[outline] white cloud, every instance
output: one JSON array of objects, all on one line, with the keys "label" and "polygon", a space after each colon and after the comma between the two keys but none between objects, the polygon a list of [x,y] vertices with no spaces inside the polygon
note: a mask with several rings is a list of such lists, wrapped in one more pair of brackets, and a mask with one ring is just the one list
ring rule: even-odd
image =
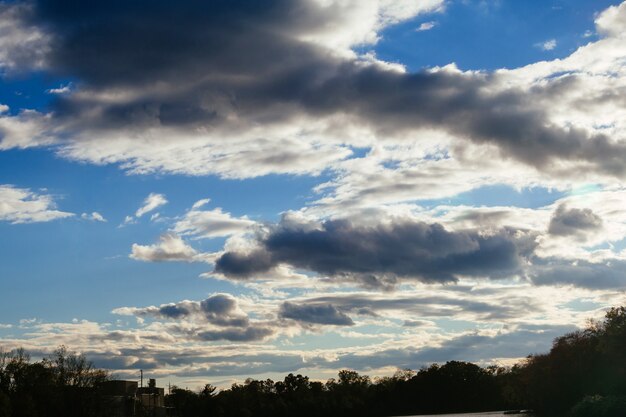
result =
[{"label": "white cloud", "polygon": [[13,72],[20,69],[42,69],[46,66],[45,56],[49,48],[50,35],[39,27],[28,23],[27,17],[32,14],[32,5],[28,3],[1,3],[0,8],[0,72]]},{"label": "white cloud", "polygon": [[173,231],[181,235],[191,236],[195,238],[212,238],[229,236],[247,231],[257,223],[245,217],[235,217],[227,212],[223,212],[221,208],[217,208],[210,210],[202,210],[200,209],[209,203],[210,199],[204,199],[196,202],[188,212],[180,219],[176,223],[173,228]]},{"label": "white cloud", "polygon": [[135,216],[138,218],[142,217],[143,215],[152,211],[163,205],[167,204],[168,202],[164,195],[155,193],[150,193],[148,197],[144,201],[143,206],[136,211]]},{"label": "white cloud", "polygon": [[82,219],[87,220],[99,222],[104,222],[108,221],[99,213],[97,212],[94,212],[90,213],[82,213],[81,216]]},{"label": "white cloud", "polygon": [[15,148],[21,149],[26,148],[49,145],[58,141],[57,135],[59,128],[51,125],[51,114],[45,114],[32,110],[22,110],[15,116],[7,114],[8,106],[3,105],[0,115],[0,151]]},{"label": "white cloud", "polygon": [[132,251],[129,257],[136,260],[151,262],[174,261],[192,262],[203,261],[202,256],[197,251],[187,244],[178,236],[172,233],[161,235],[159,242],[155,244],[146,246],[137,244],[132,244]]},{"label": "white cloud", "polygon": [[418,32],[424,31],[428,31],[434,28],[437,24],[437,22],[435,21],[428,21],[430,22],[425,22],[420,25],[416,30]]},{"label": "white cloud", "polygon": [[342,55],[354,55],[351,49],[354,45],[375,44],[379,39],[379,34],[384,28],[415,17],[419,15],[439,12],[444,9],[444,0],[425,0],[417,2],[412,0],[375,0],[371,1],[349,0],[312,0],[313,4],[322,5],[327,21],[325,25],[313,28],[307,27],[296,36],[301,39],[309,41],[331,49]]},{"label": "white cloud", "polygon": [[616,37],[622,37],[626,36],[626,2],[624,2],[619,5],[612,6],[599,14],[595,21],[598,31],[603,34]]},{"label": "white cloud", "polygon": [[544,42],[537,44],[537,46],[541,49],[545,51],[550,51],[554,50],[557,46],[557,42],[555,39],[551,39]]},{"label": "white cloud", "polygon": [[59,94],[57,95],[67,94],[71,92],[72,90],[72,83],[69,83],[65,85],[61,85],[60,87],[46,90],[47,94]]},{"label": "white cloud", "polygon": [[74,214],[57,210],[52,196],[31,191],[30,189],[17,188],[11,185],[0,185],[0,221],[6,221],[13,224],[43,222],[74,216]]}]

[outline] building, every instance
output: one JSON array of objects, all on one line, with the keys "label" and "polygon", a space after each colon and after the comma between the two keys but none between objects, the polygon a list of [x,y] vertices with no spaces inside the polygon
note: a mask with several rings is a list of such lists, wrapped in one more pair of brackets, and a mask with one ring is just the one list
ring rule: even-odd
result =
[{"label": "building", "polygon": [[165,417],[169,414],[168,410],[165,406],[165,398],[164,389],[156,387],[156,379],[150,379],[147,387],[138,387],[137,381],[128,381],[118,380],[106,381],[103,385],[102,389],[104,405],[110,412],[110,417]]},{"label": "building", "polygon": [[136,396],[138,402],[143,410],[148,412],[145,414],[148,416],[162,417],[166,416],[164,389],[156,387],[156,379],[150,379],[149,382],[148,387],[141,387],[137,389]]}]

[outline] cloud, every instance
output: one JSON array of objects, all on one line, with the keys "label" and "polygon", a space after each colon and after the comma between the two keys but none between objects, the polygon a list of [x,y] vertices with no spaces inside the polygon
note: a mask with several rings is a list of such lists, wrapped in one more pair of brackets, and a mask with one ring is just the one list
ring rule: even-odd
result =
[{"label": "cloud", "polygon": [[193,301],[185,300],[180,302],[140,308],[134,307],[123,307],[112,310],[113,314],[128,315],[133,315],[139,318],[150,317],[159,320],[176,321],[168,329],[186,340],[214,341],[225,340],[235,342],[251,342],[263,340],[275,334],[277,329],[275,323],[250,319],[246,313],[240,308],[238,299],[229,294],[218,293],[212,295],[201,301]]},{"label": "cloud", "polygon": [[437,224],[406,221],[370,226],[358,226],[347,220],[331,220],[318,224],[302,224],[286,216],[281,223],[272,228],[267,235],[258,238],[258,247],[247,252],[227,251],[215,262],[215,271],[231,278],[246,278],[265,272],[282,263],[323,274],[339,277],[357,277],[365,282],[394,280],[398,278],[411,278],[426,282],[454,282],[460,275],[495,278],[510,277],[519,272],[524,258],[532,247],[532,238],[516,236],[514,232],[504,231],[485,236],[475,232],[452,232]]},{"label": "cloud", "polygon": [[34,9],[32,3],[9,3],[3,2],[0,6],[0,73],[14,73],[20,70],[41,69],[45,67],[46,55],[49,51],[50,35],[31,20],[34,13]]},{"label": "cloud", "polygon": [[317,304],[299,305],[289,302],[284,302],[280,308],[279,316],[286,319],[291,319],[302,323],[328,325],[339,326],[352,326],[354,323],[351,318],[330,304]]},{"label": "cloud", "polygon": [[428,21],[430,22],[425,22],[421,24],[420,25],[416,30],[418,32],[424,31],[428,31],[434,28],[437,24],[437,22],[435,21]]},{"label": "cloud", "polygon": [[263,327],[247,327],[249,328],[241,329],[237,328],[222,330],[211,330],[198,333],[197,337],[202,340],[209,341],[226,340],[236,342],[251,342],[264,340],[276,332],[272,329]]},{"label": "cloud", "polygon": [[432,363],[442,363],[452,360],[458,360],[485,363],[493,363],[493,359],[521,359],[531,354],[542,353],[549,350],[554,339],[567,332],[577,330],[572,326],[542,326],[538,328],[531,326],[525,326],[514,330],[500,333],[493,335],[476,333],[461,335],[445,341],[438,346],[420,348],[408,347],[381,350],[371,354],[350,353],[340,358],[341,366],[357,369],[381,368],[387,366],[408,369],[417,369]]},{"label": "cloud", "polygon": [[237,299],[228,294],[216,294],[204,300],[200,304],[201,309],[209,322],[224,326],[230,326],[245,327],[248,323],[248,317],[239,308]]},{"label": "cloud", "polygon": [[301,298],[293,302],[306,311],[306,307],[325,306],[333,306],[338,312],[355,314],[375,317],[402,318],[406,320],[413,321],[427,317],[431,318],[452,317],[459,319],[482,321],[518,319],[530,311],[541,311],[540,304],[531,298],[519,295],[509,294],[502,291],[485,291],[484,299],[477,294],[464,294],[465,288],[456,293],[452,291],[448,293],[435,291],[429,294],[404,292],[375,294],[367,293],[350,293],[321,295],[317,297]]},{"label": "cloud", "polygon": [[52,94],[66,94],[71,92],[72,90],[72,85],[73,84],[69,83],[65,85],[61,85],[60,87],[46,90],[47,93]]},{"label": "cloud", "polygon": [[555,39],[551,39],[544,42],[535,45],[544,51],[550,51],[554,50],[557,46],[557,42]]},{"label": "cloud", "polygon": [[255,221],[249,220],[246,216],[239,218],[234,217],[229,213],[223,212],[221,208],[217,208],[210,210],[200,210],[204,205],[208,204],[209,200],[205,199],[196,202],[188,212],[180,219],[176,223],[173,228],[173,231],[181,235],[187,235],[196,238],[209,238],[222,237],[244,232],[254,225]]},{"label": "cloud", "polygon": [[410,328],[417,327],[429,327],[433,326],[433,322],[424,320],[405,320],[403,323],[403,327],[412,327]]},{"label": "cloud", "polygon": [[24,188],[17,188],[11,185],[0,185],[0,221],[5,221],[14,224],[44,222],[75,216],[75,214],[56,210],[56,205],[52,197],[46,194],[40,194]]},{"label": "cloud", "polygon": [[39,146],[44,146],[52,144],[58,141],[57,134],[59,133],[57,128],[52,124],[52,118],[50,114],[43,114],[33,110],[26,109],[20,110],[18,114],[14,116],[7,114],[8,106],[5,106],[0,114],[0,151],[15,148],[22,149]]},{"label": "cloud", "polygon": [[218,326],[247,327],[250,323],[248,317],[240,308],[238,300],[230,294],[216,293],[201,301],[192,301],[186,300],[176,303],[164,304],[158,307],[154,306],[141,308],[131,307],[123,307],[113,310],[113,314],[128,315],[134,315],[138,317],[151,317],[159,319],[179,320],[186,319],[209,323]]},{"label": "cloud", "polygon": [[82,219],[87,220],[98,222],[104,222],[108,221],[99,213],[97,212],[94,212],[90,213],[82,213],[81,216]]},{"label": "cloud", "polygon": [[626,260],[618,258],[607,259],[597,261],[577,260],[553,258],[546,258],[542,259],[536,259],[529,275],[533,283],[537,285],[570,286],[595,290],[610,289],[622,289],[626,288]]},{"label": "cloud", "polygon": [[155,193],[150,193],[144,201],[142,206],[136,211],[135,216],[137,219],[148,213],[168,203],[168,202],[164,195]]},{"label": "cloud", "polygon": [[618,5],[611,6],[598,15],[595,21],[598,31],[603,34],[609,36],[623,37],[626,32],[626,3],[624,2]]},{"label": "cloud", "polygon": [[168,233],[161,236],[159,243],[152,245],[145,245],[133,244],[130,258],[137,260],[152,262],[175,261],[191,262],[202,261],[201,256],[197,251],[188,245],[178,236],[172,233]]},{"label": "cloud", "polygon": [[591,231],[596,231],[602,228],[602,219],[589,208],[581,209],[574,208],[568,209],[564,204],[560,204],[550,220],[548,231],[551,235],[566,236],[576,235]]},{"label": "cloud", "polygon": [[[117,163],[133,173],[169,172],[197,175],[215,174],[229,178],[245,178],[274,173],[317,174],[351,156],[351,146],[368,146],[381,141],[407,139],[432,129],[454,137],[453,157],[461,158],[470,147],[494,147],[501,155],[554,178],[584,173],[622,178],[626,173],[626,146],[620,121],[623,104],[615,104],[610,115],[603,110],[605,99],[622,80],[608,82],[597,65],[621,68],[623,49],[617,42],[618,31],[606,32],[607,38],[586,46],[565,59],[509,71],[485,72],[461,71],[451,66],[410,73],[369,56],[360,56],[350,49],[354,45],[375,43],[384,27],[444,7],[441,1],[418,2],[329,2],[272,0],[262,9],[250,3],[220,5],[184,1],[173,10],[166,2],[154,5],[110,3],[98,7],[98,19],[89,6],[68,8],[60,1],[33,2],[33,17],[26,20],[55,34],[45,58],[49,69],[81,80],[80,88],[56,99],[51,114],[31,118],[30,125],[41,128],[33,143],[10,131],[0,146],[35,146],[45,139],[60,141],[58,149],[62,156],[99,163]],[[580,108],[582,98],[588,97],[587,119],[565,110]],[[13,124],[24,123],[25,115],[10,117]],[[572,94],[591,88],[599,94]],[[524,72],[536,75],[530,82],[520,75]],[[608,124],[589,117],[601,113]],[[231,52],[235,50],[246,51],[245,58]],[[600,126],[616,125],[612,132]],[[609,25],[598,19],[599,28]],[[548,66],[555,70],[541,75]]]}]

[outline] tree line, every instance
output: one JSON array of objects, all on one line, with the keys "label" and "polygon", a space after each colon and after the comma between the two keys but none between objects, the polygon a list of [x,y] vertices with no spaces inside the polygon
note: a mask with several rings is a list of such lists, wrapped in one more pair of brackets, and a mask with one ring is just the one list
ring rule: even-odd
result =
[{"label": "tree line", "polygon": [[[417,371],[403,370],[390,377],[372,379],[351,370],[341,370],[337,377],[324,382],[310,380],[307,376],[290,374],[281,381],[247,379],[219,392],[209,383],[200,392],[174,387],[165,399],[175,417],[283,417],[291,416],[314,417],[347,416],[373,417],[399,415],[491,411],[510,409],[534,409],[538,416],[560,417],[626,417],[626,308],[620,307],[609,310],[602,322],[590,322],[587,328],[556,338],[549,353],[532,355],[510,368],[493,366],[483,367],[468,362],[452,361],[423,368]],[[81,355],[76,355],[61,347],[51,357],[32,363],[23,349],[0,354],[0,417],[41,417],[106,416],[99,388],[110,376],[105,371],[97,369]]]}]

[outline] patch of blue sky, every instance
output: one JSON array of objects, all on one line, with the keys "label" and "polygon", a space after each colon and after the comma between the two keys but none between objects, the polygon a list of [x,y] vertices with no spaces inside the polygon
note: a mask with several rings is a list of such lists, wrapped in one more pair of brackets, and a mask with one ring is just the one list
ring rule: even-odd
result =
[{"label": "patch of blue sky", "polygon": [[351,145],[350,149],[353,153],[346,159],[357,159],[366,157],[367,155],[372,149],[371,147],[352,147]]},{"label": "patch of blue sky", "polygon": [[494,185],[484,186],[462,193],[450,198],[427,200],[423,200],[416,202],[421,206],[427,209],[431,209],[440,206],[448,205],[455,206],[459,205],[493,207],[505,207],[510,206],[535,209],[547,206],[569,194],[567,192],[541,187],[536,187],[517,189],[507,185],[502,184]]},{"label": "patch of blue sky", "polygon": [[[462,70],[492,70],[500,68],[515,68],[539,61],[566,57],[574,50],[596,38],[594,20],[596,13],[621,2],[617,0],[558,0],[546,1],[532,0],[528,1],[510,0],[489,1],[479,0],[453,0],[446,3],[445,12],[427,15],[390,27],[382,33],[382,39],[374,48],[378,59],[405,64],[411,72],[427,67],[442,66],[455,62]],[[552,40],[556,41],[553,45],[547,44],[547,49],[541,46]],[[425,23],[424,29],[433,26],[427,30],[416,30]],[[357,52],[367,52],[368,47],[363,47]]]},{"label": "patch of blue sky", "polygon": [[613,244],[609,242],[604,242],[597,245],[592,246],[584,247],[584,249],[590,252],[592,252],[602,250],[611,250],[615,252],[619,251],[615,249]]},{"label": "patch of blue sky", "polygon": [[603,188],[600,185],[596,184],[583,184],[585,185],[581,185],[574,187],[570,192],[569,190],[568,195],[573,196],[577,196],[584,195],[596,192],[602,191]]},{"label": "patch of blue sky", "polygon": [[158,210],[169,216],[181,215],[200,199],[210,198],[211,202],[204,209],[219,207],[235,216],[247,215],[254,220],[276,221],[283,211],[300,208],[317,197],[311,190],[318,184],[330,180],[330,174],[315,176],[272,175],[244,180],[225,180],[212,176],[156,175],[129,175],[114,165],[101,166],[71,162],[55,156],[46,150],[13,150],[0,153],[0,184],[12,184],[18,187],[34,189],[48,188],[50,192],[62,197],[59,201],[59,210],[75,212],[99,212],[112,222],[118,224],[124,220],[125,216],[133,213],[150,192],[165,194],[169,203]]},{"label": "patch of blue sky", "polygon": [[13,324],[6,323],[2,322],[1,324],[0,322],[0,337],[8,339],[17,337],[17,333],[15,328]]},{"label": "patch of blue sky", "polygon": [[49,109],[49,105],[57,98],[56,94],[51,93],[51,90],[57,90],[71,85],[72,79],[54,77],[48,74],[40,72],[17,76],[7,75],[0,77],[0,104],[4,104],[10,107],[9,114],[17,114],[20,110],[29,109],[45,112]]},{"label": "patch of blue sky", "polygon": [[[45,150],[14,150],[0,153],[0,184],[9,184],[52,195],[59,210],[75,213],[75,217],[44,223],[14,225],[0,222],[0,250],[5,258],[16,260],[0,264],[0,276],[16,278],[7,280],[0,298],[0,316],[12,322],[22,319],[16,311],[29,311],[37,317],[44,317],[48,320],[72,320],[80,310],[83,318],[94,320],[108,319],[108,312],[114,308],[127,305],[147,305],[178,301],[184,299],[201,299],[211,292],[240,292],[242,287],[222,281],[201,279],[197,276],[212,269],[206,264],[170,263],[151,264],[128,259],[133,242],[144,245],[152,244],[171,227],[176,218],[183,215],[196,201],[208,197],[212,200],[204,209],[220,207],[234,216],[246,215],[257,221],[277,221],[281,212],[301,207],[311,198],[313,186],[329,179],[318,177],[300,177],[273,175],[249,180],[223,180],[213,177],[157,176],[129,176],[113,165],[99,166],[70,162],[54,156]],[[133,224],[118,227],[127,215],[133,215],[150,192],[163,193],[170,202],[154,211],[162,214],[163,222],[150,222],[150,212]],[[222,249],[224,238],[206,240],[192,240],[190,245],[202,252]],[[99,212],[107,219],[106,223],[92,222],[80,219],[80,213]],[[25,292],[30,296],[24,300]]]},{"label": "patch of blue sky", "polygon": [[590,300],[581,299],[577,299],[568,302],[561,305],[561,307],[574,311],[582,312],[587,311],[591,311],[595,310],[602,305]]},{"label": "patch of blue sky", "polygon": [[611,244],[611,247],[614,252],[621,252],[625,250],[626,250],[626,238],[621,240],[620,240]]},{"label": "patch of blue sky", "polygon": [[130,238],[118,233],[103,233],[101,224],[81,225],[74,221],[66,220],[55,222],[12,226],[0,224],[0,234],[7,238],[0,241],[0,250],[6,259],[22,260],[18,262],[3,262],[0,266],[0,274],[4,279],[3,290],[0,296],[0,316],[11,323],[20,320],[24,310],[34,317],[45,317],[47,321],[67,321],[75,318],[102,321],[110,320],[108,312],[117,307],[151,305],[187,299],[202,299],[209,293],[220,291],[233,291],[232,284],[199,278],[200,274],[210,269],[208,264],[158,263],[139,262],[128,258],[132,242],[137,241],[151,243],[152,239],[142,239],[142,229],[137,227]]}]

